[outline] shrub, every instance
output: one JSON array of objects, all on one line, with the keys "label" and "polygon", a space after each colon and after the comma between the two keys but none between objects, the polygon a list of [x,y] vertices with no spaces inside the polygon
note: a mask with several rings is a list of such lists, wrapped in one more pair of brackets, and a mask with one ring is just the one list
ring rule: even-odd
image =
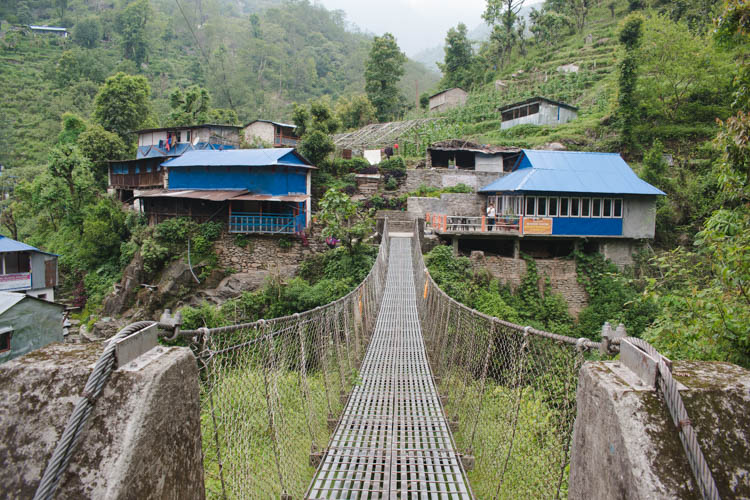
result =
[{"label": "shrub", "polygon": [[406,166],[404,161],[402,157],[398,156],[394,156],[381,162],[379,165],[379,170],[383,175],[398,178],[404,177],[406,174]]},{"label": "shrub", "polygon": [[388,177],[386,182],[385,183],[385,189],[388,190],[392,191],[397,189],[398,187],[398,182],[396,178],[394,177]]}]

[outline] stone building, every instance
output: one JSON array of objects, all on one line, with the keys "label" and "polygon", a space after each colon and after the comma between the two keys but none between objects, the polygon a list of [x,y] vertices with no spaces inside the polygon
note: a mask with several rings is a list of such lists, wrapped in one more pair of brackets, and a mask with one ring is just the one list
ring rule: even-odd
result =
[{"label": "stone building", "polygon": [[453,168],[464,171],[468,170],[480,172],[509,172],[520,154],[521,148],[511,147],[482,145],[464,140],[453,139],[433,143],[427,148],[426,157],[426,168]]},{"label": "stone building", "polygon": [[438,112],[464,105],[468,97],[468,93],[464,90],[458,87],[439,92],[429,97],[429,112]]},{"label": "stone building", "polygon": [[249,143],[259,140],[268,145],[275,147],[295,147],[299,140],[299,136],[295,133],[296,125],[270,121],[268,120],[256,120],[246,125],[243,132],[245,140]]},{"label": "stone building", "polygon": [[564,103],[555,101],[542,97],[534,97],[523,101],[514,103],[498,108],[502,118],[501,129],[507,129],[514,126],[522,124],[543,125],[557,125],[566,123],[573,120],[577,117],[578,108]]}]

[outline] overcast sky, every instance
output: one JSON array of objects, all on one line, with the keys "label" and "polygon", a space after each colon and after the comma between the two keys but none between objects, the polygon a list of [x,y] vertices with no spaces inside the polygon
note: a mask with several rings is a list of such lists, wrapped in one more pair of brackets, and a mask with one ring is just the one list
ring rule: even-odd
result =
[{"label": "overcast sky", "polygon": [[348,21],[358,26],[361,30],[380,35],[389,31],[395,36],[400,47],[409,57],[422,50],[443,44],[447,31],[460,22],[465,23],[470,31],[482,21],[481,16],[486,4],[484,0],[319,0],[317,1],[330,10],[342,10],[346,12]]}]

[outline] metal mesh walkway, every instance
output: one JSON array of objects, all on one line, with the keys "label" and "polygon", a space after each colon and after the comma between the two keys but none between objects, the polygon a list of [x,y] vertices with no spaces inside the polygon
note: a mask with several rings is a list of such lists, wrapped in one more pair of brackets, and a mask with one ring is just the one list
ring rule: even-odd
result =
[{"label": "metal mesh walkway", "polygon": [[354,387],[326,453],[311,484],[307,499],[377,499],[386,498],[455,499],[472,498],[429,368],[418,316],[413,275],[410,238],[392,238],[386,286],[374,333],[359,374],[359,381]]}]

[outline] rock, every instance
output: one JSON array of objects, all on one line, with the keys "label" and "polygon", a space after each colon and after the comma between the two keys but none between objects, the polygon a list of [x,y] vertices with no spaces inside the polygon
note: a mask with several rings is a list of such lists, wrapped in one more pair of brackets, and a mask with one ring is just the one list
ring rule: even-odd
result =
[{"label": "rock", "polygon": [[94,338],[98,340],[109,338],[117,334],[122,327],[121,322],[114,321],[110,318],[102,318],[93,325],[91,333]]},{"label": "rock", "polygon": [[145,281],[146,275],[143,258],[138,251],[123,272],[123,276],[120,283],[115,288],[115,292],[109,295],[104,299],[103,308],[104,315],[112,316],[116,316],[122,313],[135,299],[135,297],[141,285]]},{"label": "rock", "polygon": [[540,148],[540,149],[544,150],[553,151],[565,151],[567,150],[566,146],[559,142],[553,142],[545,145]]},{"label": "rock", "polygon": [[579,65],[574,64],[570,63],[572,64],[562,65],[557,67],[556,69],[558,72],[565,73],[578,73],[580,69]]}]

